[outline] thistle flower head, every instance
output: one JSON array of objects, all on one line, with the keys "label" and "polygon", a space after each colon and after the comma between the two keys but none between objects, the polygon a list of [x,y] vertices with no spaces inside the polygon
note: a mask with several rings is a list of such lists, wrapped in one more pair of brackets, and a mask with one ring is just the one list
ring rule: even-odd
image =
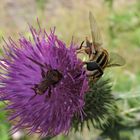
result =
[{"label": "thistle flower head", "polygon": [[83,109],[86,115],[84,117],[82,121],[79,118],[79,120],[75,117],[73,117],[73,127],[75,131],[82,131],[85,124],[86,124],[88,129],[90,130],[91,125],[92,126],[99,129],[103,129],[111,123],[110,120],[113,118],[116,111],[115,99],[113,95],[111,93],[111,89],[112,87],[110,83],[110,80],[101,78],[95,83],[91,80],[89,83],[89,89],[90,89],[87,93],[85,97],[85,104]]},{"label": "thistle flower head", "polygon": [[8,44],[6,41],[6,47],[4,47],[4,56],[1,60],[0,65],[1,69],[0,80],[0,97],[1,101],[7,101],[7,105],[6,109],[9,110],[10,114],[8,119],[14,122],[15,127],[14,128],[15,131],[25,128],[30,133],[38,132],[42,136],[52,136],[56,135],[60,133],[67,133],[70,128],[72,118],[75,113],[82,114],[82,109],[84,105],[84,95],[88,88],[88,84],[85,72],[82,62],[77,58],[73,43],[72,42],[68,49],[65,44],[56,37],[52,29],[49,35],[41,30],[37,32],[33,27],[29,27],[32,34],[33,40],[27,39],[25,37],[21,36],[18,43],[15,42],[11,39],[9,39]]}]

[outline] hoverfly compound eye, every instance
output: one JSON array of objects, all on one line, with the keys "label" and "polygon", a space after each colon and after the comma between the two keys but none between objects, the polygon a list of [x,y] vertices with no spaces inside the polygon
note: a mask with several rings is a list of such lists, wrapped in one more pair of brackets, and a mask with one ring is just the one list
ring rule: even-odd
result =
[{"label": "hoverfly compound eye", "polygon": [[94,62],[89,62],[85,63],[87,64],[87,70],[89,71],[93,71],[95,69],[94,64]]}]

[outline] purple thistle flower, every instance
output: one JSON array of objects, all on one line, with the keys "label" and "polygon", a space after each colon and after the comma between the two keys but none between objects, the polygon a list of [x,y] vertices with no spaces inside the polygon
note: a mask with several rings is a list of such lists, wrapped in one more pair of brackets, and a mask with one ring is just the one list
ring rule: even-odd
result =
[{"label": "purple thistle flower", "polygon": [[88,83],[86,75],[85,70],[81,61],[77,58],[74,44],[72,42],[69,48],[65,48],[67,46],[54,35],[54,29],[49,35],[41,30],[37,31],[32,27],[29,28],[32,34],[33,41],[29,40],[22,36],[20,38],[18,43],[16,43],[10,38],[8,44],[6,41],[6,47],[3,48],[4,52],[4,56],[0,62],[1,71],[0,76],[0,101],[7,101],[7,105],[5,109],[9,110],[10,114],[8,120],[10,121],[14,121],[14,133],[20,129],[26,129],[29,134],[34,133],[40,133],[41,136],[54,136],[61,133],[68,133],[70,128],[72,119],[75,114],[79,114],[82,118],[84,102],[84,97],[85,93],[88,89]]}]

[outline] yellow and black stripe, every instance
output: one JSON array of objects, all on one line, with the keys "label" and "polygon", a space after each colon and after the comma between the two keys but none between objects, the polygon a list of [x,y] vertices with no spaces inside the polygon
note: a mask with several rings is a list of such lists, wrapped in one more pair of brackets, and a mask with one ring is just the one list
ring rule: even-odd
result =
[{"label": "yellow and black stripe", "polygon": [[97,52],[97,54],[94,61],[103,69],[105,68],[108,63],[108,57],[109,59],[108,54],[108,52],[104,49],[100,50],[102,51]]},{"label": "yellow and black stripe", "polygon": [[93,75],[92,73],[93,79],[95,79],[93,78],[97,79],[101,77],[103,73],[104,68],[107,66],[108,62],[108,52],[104,49],[100,49],[102,50],[95,52],[97,53],[92,55],[94,55],[91,61],[89,62],[87,62],[87,70],[92,71]]}]

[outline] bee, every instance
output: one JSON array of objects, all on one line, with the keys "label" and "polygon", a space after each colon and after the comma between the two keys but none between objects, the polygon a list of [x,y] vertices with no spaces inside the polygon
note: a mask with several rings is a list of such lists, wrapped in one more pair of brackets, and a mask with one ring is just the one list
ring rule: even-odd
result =
[{"label": "bee", "polygon": [[89,14],[90,29],[91,29],[92,42],[89,41],[87,37],[86,38],[86,45],[84,46],[83,47],[84,41],[82,42],[80,46],[77,50],[77,56],[82,60],[84,65],[86,65],[87,73],[88,76],[92,77],[93,81],[97,82],[96,81],[103,75],[103,72],[106,67],[119,66],[123,66],[125,63],[125,61],[123,57],[116,53],[108,53],[108,51],[102,47],[102,39],[99,28],[98,27],[96,21],[91,12]]},{"label": "bee", "polygon": [[[29,57],[27,58],[29,59],[36,64],[40,66],[41,70],[41,75],[42,79],[38,84],[34,84],[34,86],[30,89],[34,90],[35,94],[31,99],[35,97],[37,95],[43,95],[48,89],[48,96],[47,94],[46,99],[50,98],[51,96],[51,88],[55,86],[62,78],[63,77],[61,73],[57,70],[56,69],[52,69],[50,66],[46,65],[46,66],[35,60]],[[44,70],[44,68],[47,68],[48,70],[46,73]]]}]

